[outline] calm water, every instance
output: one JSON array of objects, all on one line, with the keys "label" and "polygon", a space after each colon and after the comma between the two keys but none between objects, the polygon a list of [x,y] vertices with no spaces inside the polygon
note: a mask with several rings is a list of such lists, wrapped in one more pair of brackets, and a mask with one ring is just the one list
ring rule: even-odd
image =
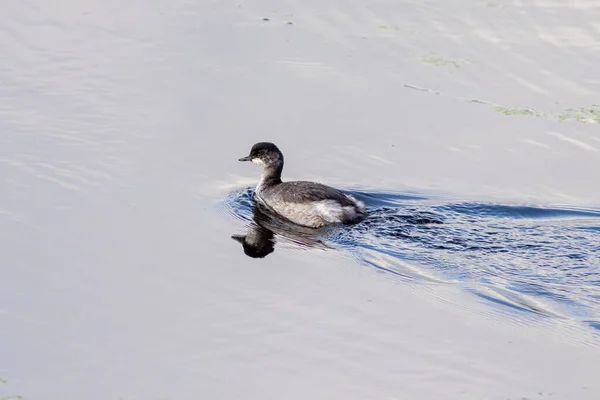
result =
[{"label": "calm water", "polygon": [[[600,137],[599,123],[600,7],[592,0],[471,1],[258,0],[253,2],[180,0],[54,2],[33,0],[4,2],[0,22],[0,398],[19,394],[27,400],[344,399],[542,399],[599,399],[598,212],[600,205]],[[285,180],[313,180],[343,188],[369,188],[353,192],[370,206],[371,217],[357,226],[319,232],[291,231],[272,219],[254,223],[249,193],[260,172],[236,161],[257,141],[274,141],[286,155]]]},{"label": "calm water", "polygon": [[416,195],[361,191],[348,192],[365,202],[369,210],[369,217],[358,225],[313,231],[293,226],[271,219],[253,207],[253,191],[249,189],[232,193],[223,204],[234,215],[249,224],[245,249],[251,256],[260,257],[270,254],[278,238],[290,239],[299,246],[312,246],[350,252],[362,263],[408,280],[424,283],[456,284],[496,304],[500,304],[522,312],[528,312],[554,318],[569,318],[578,320],[592,328],[600,330],[600,210],[443,201]]}]

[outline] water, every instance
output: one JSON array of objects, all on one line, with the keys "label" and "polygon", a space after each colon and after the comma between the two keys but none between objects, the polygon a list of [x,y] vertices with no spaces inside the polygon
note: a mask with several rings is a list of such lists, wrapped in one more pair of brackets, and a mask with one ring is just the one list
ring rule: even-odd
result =
[{"label": "water", "polygon": [[245,249],[252,257],[264,257],[272,252],[278,237],[290,239],[299,246],[314,246],[350,252],[362,263],[408,280],[423,283],[455,284],[497,305],[502,305],[520,312],[533,313],[551,318],[574,319],[597,330],[600,325],[600,210],[588,209],[456,202],[408,194],[356,191],[348,192],[368,205],[369,217],[356,225],[315,231],[278,223],[253,207],[252,189],[232,192],[223,204],[235,215],[250,225]]},{"label": "water", "polygon": [[[258,0],[252,2],[181,0],[55,2],[32,0],[5,2],[0,18],[0,398],[16,395],[28,400],[285,399],[540,399],[599,399],[600,350],[595,292],[597,219],[600,195],[600,131],[597,124],[600,6],[591,0],[471,1]],[[236,161],[257,141],[274,141],[286,155],[285,180],[305,179],[343,188],[368,188],[357,192],[371,207],[372,219],[353,227],[321,233],[289,231],[275,222],[246,236],[252,217],[248,194],[226,197],[234,190],[256,184],[259,171]],[[214,213],[214,204],[227,206],[244,221]],[[536,205],[572,205],[548,211]]]}]

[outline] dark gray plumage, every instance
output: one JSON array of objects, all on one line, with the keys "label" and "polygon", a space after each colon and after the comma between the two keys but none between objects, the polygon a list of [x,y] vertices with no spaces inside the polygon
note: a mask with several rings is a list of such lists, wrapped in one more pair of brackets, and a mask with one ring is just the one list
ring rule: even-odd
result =
[{"label": "dark gray plumage", "polygon": [[253,146],[249,155],[240,159],[240,161],[251,161],[259,165],[263,166],[264,170],[255,192],[257,201],[283,217],[297,224],[315,228],[334,223],[352,223],[360,221],[365,216],[365,207],[363,203],[336,189],[319,183],[303,181],[287,182],[282,182],[281,177],[284,161],[283,153],[272,143],[266,142],[260,142]]},{"label": "dark gray plumage", "polygon": [[324,200],[336,200],[343,206],[354,206],[355,202],[339,190],[319,183],[306,181],[294,181],[290,182],[283,182],[277,185],[265,187],[263,190],[264,194],[280,201],[291,203],[302,203],[319,201]]}]

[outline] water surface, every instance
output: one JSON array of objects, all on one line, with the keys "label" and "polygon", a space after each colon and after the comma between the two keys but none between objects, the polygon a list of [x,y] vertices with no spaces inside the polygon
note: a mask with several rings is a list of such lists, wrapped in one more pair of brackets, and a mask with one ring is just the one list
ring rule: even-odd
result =
[{"label": "water surface", "polygon": [[[600,362],[597,284],[600,135],[594,112],[600,91],[599,6],[593,1],[532,0],[527,2],[306,0],[301,2],[118,1],[54,2],[34,0],[6,2],[0,17],[0,243],[2,282],[0,297],[0,396],[20,395],[27,399],[365,399],[442,399],[600,398],[596,367]],[[333,231],[306,246],[307,235],[285,239],[277,232],[274,250],[261,259],[247,257],[231,234],[244,235],[251,215],[246,188],[255,184],[259,171],[236,161],[257,141],[274,141],[286,155],[285,179],[312,180],[355,191],[371,206],[373,218],[350,229]],[[215,205],[226,205],[247,222],[215,213]],[[442,224],[423,223],[435,216]]]},{"label": "water surface", "polygon": [[[301,246],[313,246],[348,251],[362,263],[411,281],[422,283],[436,283],[455,284],[491,302],[510,307],[522,312],[530,312],[554,318],[573,318],[597,330],[600,325],[600,210],[460,202],[454,202],[409,194],[359,191],[347,192],[366,203],[370,215],[359,224],[319,230],[304,229],[291,224],[266,222],[262,213],[257,216],[253,209],[252,189],[231,193],[224,205],[236,216],[250,223],[250,230],[272,228],[283,240],[292,238]],[[265,238],[255,244],[257,252],[274,249],[263,241],[277,242],[276,238],[265,232],[258,232]]]}]

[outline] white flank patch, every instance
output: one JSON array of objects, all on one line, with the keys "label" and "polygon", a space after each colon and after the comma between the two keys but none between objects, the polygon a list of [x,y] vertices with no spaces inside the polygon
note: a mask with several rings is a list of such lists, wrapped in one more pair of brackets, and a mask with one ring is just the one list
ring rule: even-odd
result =
[{"label": "white flank patch", "polygon": [[344,211],[341,205],[337,202],[333,200],[323,200],[315,203],[315,208],[322,218],[327,221],[331,223],[341,222],[343,217]]}]

